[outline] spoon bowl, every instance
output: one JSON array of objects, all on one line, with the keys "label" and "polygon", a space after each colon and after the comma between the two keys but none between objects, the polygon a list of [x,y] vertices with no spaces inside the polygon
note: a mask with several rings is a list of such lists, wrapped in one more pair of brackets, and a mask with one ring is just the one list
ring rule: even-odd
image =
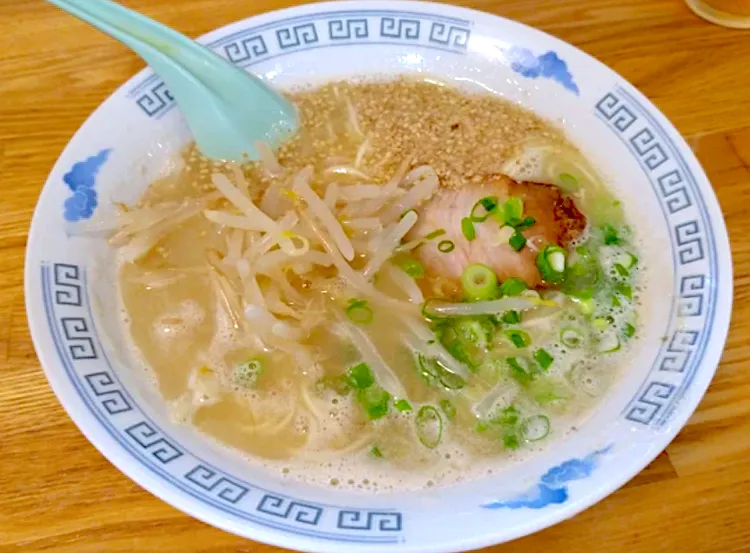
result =
[{"label": "spoon bowl", "polygon": [[203,154],[213,159],[237,161],[258,160],[260,156],[257,144],[263,142],[274,148],[297,129],[298,123],[295,108],[289,101],[257,77],[237,67],[213,52],[174,30],[109,0],[47,0],[52,4],[87,22],[131,48],[161,77],[182,111],[198,147]]}]

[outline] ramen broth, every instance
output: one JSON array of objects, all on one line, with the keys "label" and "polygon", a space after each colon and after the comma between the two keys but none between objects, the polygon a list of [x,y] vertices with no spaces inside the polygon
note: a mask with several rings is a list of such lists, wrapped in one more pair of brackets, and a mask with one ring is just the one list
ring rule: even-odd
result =
[{"label": "ramen broth", "polygon": [[403,80],[388,82],[335,83],[290,94],[300,111],[301,131],[277,151],[262,147],[262,162],[241,165],[211,162],[190,147],[176,172],[151,184],[136,205],[122,208],[111,242],[120,248],[119,282],[124,320],[137,356],[180,422],[188,423],[287,477],[342,487],[390,490],[451,483],[484,475],[574,430],[615,379],[637,337],[639,296],[644,285],[635,238],[615,200],[595,170],[555,126],[495,95],[469,95],[435,82]]}]

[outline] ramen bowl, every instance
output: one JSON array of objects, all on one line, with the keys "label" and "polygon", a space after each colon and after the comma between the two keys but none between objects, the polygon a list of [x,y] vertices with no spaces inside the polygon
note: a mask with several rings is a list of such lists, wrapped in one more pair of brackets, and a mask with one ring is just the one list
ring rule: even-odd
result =
[{"label": "ramen bowl", "polygon": [[377,494],[331,489],[281,478],[169,418],[164,401],[129,360],[126,333],[113,306],[117,304],[114,253],[102,236],[78,230],[93,218],[103,221],[115,215],[115,202],[133,203],[153,180],[174,170],[179,153],[192,138],[164,82],[146,69],[124,84],[91,115],[62,153],[44,187],[33,218],[28,245],[25,280],[28,317],[36,350],[48,379],[63,406],[90,441],[120,470],[162,500],[209,524],[247,538],[297,550],[323,552],[389,551],[434,553],[474,549],[524,536],[577,514],[623,485],[665,448],[692,414],[711,380],[722,351],[730,317],[732,272],[726,228],[709,182],[689,148],[670,123],[643,95],[612,71],[574,47],[518,23],[463,8],[419,2],[352,2],[302,6],[252,17],[207,34],[199,40],[227,59],[283,88],[357,77],[428,76],[470,91],[487,91],[503,96],[562,126],[570,138],[607,178],[640,234],[649,238],[642,262],[659,275],[648,285],[640,340],[625,372],[577,431],[520,463],[511,464],[487,477],[451,486]]}]

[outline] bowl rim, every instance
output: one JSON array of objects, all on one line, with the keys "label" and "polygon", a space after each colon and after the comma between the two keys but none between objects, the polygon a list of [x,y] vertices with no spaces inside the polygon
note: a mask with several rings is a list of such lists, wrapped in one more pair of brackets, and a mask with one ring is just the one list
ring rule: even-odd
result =
[{"label": "bowl rim", "polygon": [[[362,550],[381,551],[385,544],[355,544],[328,542],[269,529],[256,525],[248,526],[251,532],[239,533],[237,525],[221,512],[208,509],[183,497],[164,484],[162,478],[149,474],[125,452],[121,451],[114,440],[101,431],[99,424],[57,380],[54,371],[59,369],[60,362],[48,348],[43,347],[42,326],[39,322],[45,317],[31,305],[31,298],[39,293],[31,287],[37,267],[32,261],[35,246],[41,240],[42,226],[40,222],[42,196],[33,213],[26,251],[24,274],[24,290],[28,321],[35,350],[52,389],[68,414],[88,440],[120,471],[154,495],[191,516],[221,529],[247,538],[282,547],[290,547],[301,551],[324,552]],[[726,227],[714,190],[709,186],[700,188],[704,202],[715,212],[708,218],[717,243],[718,264],[724,285],[717,292],[717,314],[713,322],[717,326],[697,370],[701,376],[701,384],[695,383],[671,420],[669,429],[657,435],[650,454],[644,456],[630,469],[615,473],[594,491],[587,493],[584,501],[575,502],[551,515],[530,517],[529,523],[487,532],[476,536],[453,540],[440,547],[429,549],[430,553],[446,553],[489,546],[514,539],[544,529],[581,512],[615,491],[646,467],[675,437],[698,406],[717,369],[720,355],[727,338],[733,299],[733,269]],[[656,106],[620,75],[582,50],[555,37],[519,22],[489,13],[453,5],[411,0],[389,0],[375,3],[367,0],[344,0],[302,5],[255,14],[213,30],[198,38],[203,41],[209,40],[234,24],[253,21],[262,16],[281,19],[293,14],[312,14],[342,7],[357,9],[376,5],[381,9],[412,10],[432,10],[472,20],[483,20],[489,24],[509,24],[519,26],[541,37],[549,44],[575,49],[587,62],[607,71],[628,87],[627,92],[649,108],[650,114],[675,142],[681,154],[688,158],[693,170],[710,184],[705,172],[682,137]],[[120,86],[100,104],[82,124],[82,128],[104,111],[110,100],[151,74],[150,68],[144,68]],[[393,550],[415,553],[428,551],[423,544],[398,543]],[[59,172],[59,158],[49,175]],[[75,134],[66,145],[66,150],[75,139]]]}]

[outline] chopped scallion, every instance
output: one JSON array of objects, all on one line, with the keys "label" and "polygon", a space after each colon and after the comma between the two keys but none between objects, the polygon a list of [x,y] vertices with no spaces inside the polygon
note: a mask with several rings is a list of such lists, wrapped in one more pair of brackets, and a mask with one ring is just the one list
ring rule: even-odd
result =
[{"label": "chopped scallion", "polygon": [[490,300],[496,298],[498,290],[498,285],[496,273],[490,267],[481,264],[471,264],[462,272],[461,281],[465,296],[471,301],[475,301]]},{"label": "chopped scallion", "polygon": [[536,415],[525,420],[521,427],[521,431],[525,439],[531,442],[540,440],[548,436],[550,431],[550,427],[551,427],[549,418],[543,415]]},{"label": "chopped scallion", "polygon": [[562,282],[564,278],[566,258],[566,254],[564,249],[558,246],[552,245],[547,245],[537,256],[536,263],[542,277],[546,281],[552,283],[557,283]]},{"label": "chopped scallion", "polygon": [[493,418],[493,422],[503,425],[509,426],[513,426],[517,424],[519,419],[519,412],[517,408],[513,405],[509,405],[501,410],[500,413]]},{"label": "chopped scallion", "polygon": [[636,330],[635,326],[629,323],[624,324],[623,333],[627,338],[631,338],[634,335]]},{"label": "chopped scallion", "polygon": [[439,242],[437,246],[438,250],[442,253],[447,253],[451,252],[455,249],[455,245],[453,241],[449,240],[444,240],[440,242]]},{"label": "chopped scallion", "polygon": [[440,228],[427,234],[424,238],[426,240],[431,240],[438,237],[443,235],[446,233],[445,229]]},{"label": "chopped scallion", "polygon": [[577,179],[572,175],[568,173],[561,173],[558,177],[558,182],[561,188],[567,192],[576,192],[579,188],[579,184]]},{"label": "chopped scallion", "polygon": [[528,364],[522,358],[510,357],[506,360],[510,368],[510,373],[513,378],[517,380],[520,384],[525,385],[529,384],[533,380],[533,376],[528,369]]},{"label": "chopped scallion", "polygon": [[510,324],[517,324],[521,322],[521,315],[518,311],[512,310],[508,311],[502,315],[501,320],[503,323]]},{"label": "chopped scallion", "polygon": [[368,364],[363,362],[352,367],[347,371],[346,376],[347,383],[353,388],[357,390],[362,390],[371,387],[375,382],[373,374]]},{"label": "chopped scallion", "polygon": [[438,403],[441,409],[449,421],[454,420],[456,415],[456,409],[452,402],[447,399],[443,399]]},{"label": "chopped scallion", "polygon": [[560,335],[560,339],[563,344],[567,347],[575,349],[581,346],[584,340],[583,332],[575,328],[569,327],[562,329]]},{"label": "chopped scallion", "polygon": [[531,344],[531,339],[529,335],[524,331],[516,329],[506,330],[505,333],[506,337],[518,348],[524,348]]},{"label": "chopped scallion", "polygon": [[347,308],[346,309],[346,313],[350,320],[358,324],[369,324],[373,319],[373,311],[369,306],[367,300],[351,299]]},{"label": "chopped scallion", "polygon": [[412,407],[411,405],[407,400],[403,399],[399,399],[394,402],[394,407],[397,411],[402,412],[407,412],[412,411]]},{"label": "chopped scallion", "polygon": [[553,356],[548,353],[545,349],[541,348],[534,352],[533,356],[536,361],[540,366],[544,370],[548,369],[552,364],[554,360]]},{"label": "chopped scallion", "polygon": [[503,444],[506,449],[513,450],[517,449],[520,446],[518,436],[514,433],[508,433],[503,436]]},{"label": "chopped scallion", "polygon": [[514,228],[518,231],[524,230],[532,226],[536,221],[535,217],[527,216],[519,223],[514,226]]},{"label": "chopped scallion", "polygon": [[625,268],[622,264],[618,263],[617,262],[614,266],[614,267],[619,276],[623,277],[627,277],[629,276],[629,272],[627,268]]},{"label": "chopped scallion", "polygon": [[602,228],[603,233],[604,237],[604,243],[607,245],[615,245],[620,243],[620,239],[618,235],[617,231],[613,226],[609,224],[605,224]]},{"label": "chopped scallion", "polygon": [[425,273],[425,269],[423,265],[418,260],[411,258],[405,258],[398,262],[399,266],[411,277],[417,279],[424,277]]},{"label": "chopped scallion", "polygon": [[521,251],[525,245],[527,241],[523,234],[520,231],[516,230],[509,239],[509,243],[512,248],[516,251]]},{"label": "chopped scallion", "polygon": [[486,196],[477,201],[471,210],[470,217],[473,222],[484,222],[490,215],[493,212],[498,208],[498,200],[497,196]]},{"label": "chopped scallion", "polygon": [[615,288],[617,292],[618,292],[629,300],[632,300],[633,295],[632,288],[629,284],[623,283],[621,282],[616,284]]},{"label": "chopped scallion", "polygon": [[609,332],[604,335],[599,344],[599,352],[604,353],[612,353],[620,350],[621,346],[619,339],[614,332]]},{"label": "chopped scallion", "polygon": [[511,226],[514,226],[521,222],[523,217],[523,200],[519,197],[511,197],[503,204],[503,212],[505,223]]},{"label": "chopped scallion", "polygon": [[435,407],[427,405],[420,408],[415,419],[417,436],[422,444],[426,447],[432,449],[436,447],[441,441],[443,429],[443,423],[439,413]]},{"label": "chopped scallion", "polygon": [[474,227],[474,223],[470,217],[464,217],[461,221],[461,229],[463,234],[468,241],[473,241],[476,237],[476,231]]},{"label": "chopped scallion", "polygon": [[371,451],[371,453],[374,457],[381,458],[383,457],[383,455],[379,448],[376,446],[372,446]]},{"label": "chopped scallion", "polygon": [[374,420],[381,418],[387,415],[391,395],[385,390],[378,386],[372,386],[357,391],[357,399],[364,409],[369,419]]},{"label": "chopped scallion", "polygon": [[510,277],[503,282],[500,287],[499,291],[502,296],[517,296],[529,288],[527,285],[522,279],[515,277]]}]

